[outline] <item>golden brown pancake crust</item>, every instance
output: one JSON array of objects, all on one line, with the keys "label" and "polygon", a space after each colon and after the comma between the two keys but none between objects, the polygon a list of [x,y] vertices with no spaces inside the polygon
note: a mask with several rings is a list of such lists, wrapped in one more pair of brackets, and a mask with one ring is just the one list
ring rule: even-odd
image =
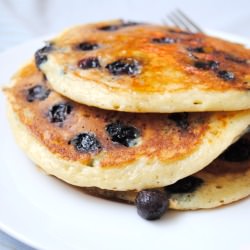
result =
[{"label": "golden brown pancake crust", "polygon": [[[6,90],[14,110],[23,124],[27,126],[35,137],[52,152],[67,160],[79,161],[84,164],[91,165],[93,155],[99,155],[101,167],[118,167],[135,160],[141,156],[156,157],[164,162],[173,161],[179,159],[192,152],[201,141],[209,125],[211,113],[199,113],[181,114],[185,119],[176,120],[175,114],[168,118],[168,114],[137,114],[107,111],[82,105],[75,103],[51,90],[47,98],[43,100],[36,100],[32,102],[27,102],[27,96],[28,90],[37,85],[41,85],[49,89],[49,85],[45,80],[43,75],[38,71],[33,63],[23,68],[15,77],[16,81],[15,86],[11,87]],[[137,128],[140,134],[138,141],[138,145],[129,147],[120,144],[112,141],[105,128],[109,123],[119,121]],[[99,141],[102,147],[100,151],[89,153],[78,152],[70,142],[76,135],[83,132],[86,133],[94,133]],[[61,103],[69,103],[72,109],[71,113],[67,116],[64,122],[58,123],[51,123],[49,119],[48,113],[52,106]],[[223,124],[224,121],[224,112],[219,116]],[[228,114],[225,114],[225,118],[228,118]]]},{"label": "golden brown pancake crust", "polygon": [[[176,92],[191,89],[194,85],[204,90],[216,90],[220,91],[232,89],[249,91],[250,87],[250,51],[241,45],[232,43],[203,34],[199,33],[193,34],[167,27],[156,25],[143,24],[123,26],[122,20],[109,23],[103,23],[78,26],[67,31],[57,38],[52,41],[52,49],[49,53],[53,54],[58,62],[64,66],[65,72],[70,71],[81,78],[83,73],[85,79],[89,78],[101,85],[105,85],[111,88],[129,89],[138,92],[165,92],[163,91]],[[110,63],[125,58],[131,58],[137,60],[140,66],[139,73],[132,76],[124,74],[117,77],[109,73],[105,66]],[[101,68],[91,69],[92,73],[77,70],[79,61],[91,57],[95,57],[99,59]],[[90,42],[98,45],[97,49],[83,51],[78,49],[79,44],[85,42]],[[114,30],[101,30],[107,25],[120,27]],[[161,43],[158,41],[165,37],[169,42]],[[224,71],[233,73],[233,79],[227,79],[232,77]],[[199,63],[207,63],[205,66]]]}]

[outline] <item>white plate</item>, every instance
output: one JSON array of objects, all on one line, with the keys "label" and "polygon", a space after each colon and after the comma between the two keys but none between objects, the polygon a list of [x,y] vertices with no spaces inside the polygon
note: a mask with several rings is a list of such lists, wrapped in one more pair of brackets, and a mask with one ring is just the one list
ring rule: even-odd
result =
[{"label": "white plate", "polygon": [[[181,249],[189,250],[204,249],[250,250],[250,244],[249,232],[250,228],[250,199],[246,199],[238,203],[214,210],[187,212],[169,212],[161,220],[150,222],[139,217],[134,206],[107,201],[86,195],[78,189],[69,186],[52,177],[47,176],[40,172],[26,157],[16,145],[6,120],[4,98],[1,93],[0,98],[0,209],[0,228],[16,238],[36,248],[56,250],[83,249],[93,250],[138,249]],[[42,39],[38,39],[5,52],[0,55],[0,83],[7,83],[10,77],[24,61],[30,58],[35,50],[42,46]],[[218,32],[212,33],[241,43],[250,44],[246,39]]]}]

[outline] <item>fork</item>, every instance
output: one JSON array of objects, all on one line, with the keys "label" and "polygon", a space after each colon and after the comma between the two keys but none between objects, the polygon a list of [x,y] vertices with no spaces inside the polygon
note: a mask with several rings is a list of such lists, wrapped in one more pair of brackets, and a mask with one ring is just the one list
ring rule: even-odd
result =
[{"label": "fork", "polygon": [[196,24],[185,14],[182,11],[178,9],[176,9],[176,10],[172,12],[165,17],[168,19],[163,21],[165,25],[173,24],[175,26],[180,29],[193,33],[204,33],[202,29]]}]

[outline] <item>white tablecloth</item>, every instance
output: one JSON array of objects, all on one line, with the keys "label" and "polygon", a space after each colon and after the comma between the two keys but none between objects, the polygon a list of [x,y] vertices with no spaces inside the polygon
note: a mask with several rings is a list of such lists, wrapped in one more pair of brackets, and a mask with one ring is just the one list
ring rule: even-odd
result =
[{"label": "white tablecloth", "polygon": [[[90,22],[94,21],[121,18],[128,20],[161,22],[165,18],[167,13],[177,8],[180,8],[202,27],[238,34],[250,38],[250,1],[246,0],[239,0],[235,1],[229,0],[220,1],[216,0],[206,0],[202,1],[192,0],[135,0],[108,0],[104,1],[96,0],[72,0],[68,1],[58,0],[0,0],[0,51],[4,50],[39,36],[57,32],[66,27],[79,23]],[[14,249],[23,250],[30,250],[31,248],[19,242],[0,231],[0,250]]]}]

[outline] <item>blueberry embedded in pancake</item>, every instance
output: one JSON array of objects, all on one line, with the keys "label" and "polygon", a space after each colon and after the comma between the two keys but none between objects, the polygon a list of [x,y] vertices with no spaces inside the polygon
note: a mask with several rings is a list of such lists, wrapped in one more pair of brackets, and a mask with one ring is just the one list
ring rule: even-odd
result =
[{"label": "blueberry embedded in pancake", "polygon": [[140,25],[140,23],[131,21],[126,21],[120,20],[118,23],[114,24],[106,25],[102,25],[97,28],[98,30],[103,31],[118,31],[116,30],[121,29],[127,27],[138,25]]},{"label": "blueberry embedded in pancake", "polygon": [[72,110],[72,106],[68,103],[59,103],[54,105],[49,109],[48,116],[51,123],[62,123],[67,117],[71,112]]},{"label": "blueberry embedded in pancake", "polygon": [[38,53],[42,58],[46,56],[39,67],[51,82],[53,88],[60,93],[80,103],[105,109],[132,112],[143,112],[166,113],[208,111],[221,111],[242,110],[250,108],[250,50],[241,45],[219,39],[200,33],[192,33],[158,25],[128,22],[119,20],[77,26],[67,30],[52,41],[53,47],[52,51]]},{"label": "blueberry embedded in pancake", "polygon": [[87,133],[83,133],[76,135],[74,138],[69,141],[69,144],[75,145],[74,146],[77,151],[86,153],[93,152],[101,150],[102,147],[99,141],[97,140],[95,135],[94,134]]},{"label": "blueberry embedded in pancake", "polygon": [[40,100],[39,101],[46,99],[49,96],[50,92],[51,91],[44,86],[42,85],[37,84],[39,85],[36,85],[28,89],[27,88],[27,92],[26,97],[27,101],[32,102],[36,100]]},{"label": "blueberry embedded in pancake", "polygon": [[173,38],[167,37],[162,37],[158,38],[154,38],[152,39],[152,43],[161,44],[172,44],[178,42],[178,40]]},{"label": "blueberry embedded in pancake", "polygon": [[217,75],[219,75],[217,76],[227,81],[230,81],[235,79],[235,77],[234,73],[229,71],[223,70],[219,71],[218,71]]},{"label": "blueberry embedded in pancake", "polygon": [[200,53],[206,53],[206,49],[203,47],[188,47],[187,50],[191,52]]},{"label": "blueberry embedded in pancake", "polygon": [[210,164],[210,167],[205,169],[207,172],[211,174],[222,175],[226,173],[231,173],[240,174],[248,170],[249,169],[250,155],[250,133],[247,133],[224,151],[217,159],[217,160]]},{"label": "blueberry embedded in pancake", "polygon": [[[13,130],[19,143],[35,163],[43,168],[49,173],[74,185],[83,186],[97,186],[104,189],[115,190],[141,190],[169,185],[203,168],[207,165],[231,144],[247,127],[250,122],[250,111],[226,112],[185,113],[165,114],[142,114],[108,111],[83,105],[72,101],[52,90],[43,75],[36,67],[34,63],[30,63],[22,68],[13,78],[12,87],[6,89],[10,110],[9,115]],[[34,102],[26,98],[30,93],[34,93]],[[32,91],[39,86],[39,90]]]},{"label": "blueberry embedded in pancake", "polygon": [[132,126],[122,124],[121,122],[117,121],[118,122],[111,123],[106,126],[106,130],[112,141],[115,142],[119,143],[127,147],[134,146],[136,145],[136,140],[140,135],[140,133],[138,129]]},{"label": "blueberry embedded in pancake", "polygon": [[234,162],[241,162],[245,161],[250,160],[250,136],[246,136],[242,138],[241,138],[235,143],[232,145],[224,152],[220,155],[220,159],[225,161]]},{"label": "blueberry embedded in pancake", "polygon": [[219,62],[213,61],[214,60],[211,60],[207,61],[196,61],[194,62],[194,66],[199,69],[207,70],[211,70],[216,71],[219,67]]},{"label": "blueberry embedded in pancake", "polygon": [[83,42],[81,43],[76,47],[80,50],[85,51],[89,51],[94,50],[99,48],[99,45],[97,43],[89,42]]},{"label": "blueberry embedded in pancake", "polygon": [[101,66],[99,61],[98,58],[94,57],[88,57],[90,58],[85,58],[79,61],[78,63],[78,67],[81,69],[85,69],[85,70],[89,69],[100,68]]},{"label": "blueberry embedded in pancake", "polygon": [[107,65],[106,67],[111,74],[116,75],[135,75],[140,73],[140,67],[139,62],[131,58],[123,58],[121,59],[120,59]]},{"label": "blueberry embedded in pancake", "polygon": [[193,192],[203,184],[203,180],[199,178],[193,176],[189,176],[185,178],[180,180],[173,184],[165,187],[165,189],[167,192],[174,193],[191,193]]},{"label": "blueberry embedded in pancake", "polygon": [[185,130],[186,129],[189,127],[188,117],[188,113],[184,112],[186,113],[173,113],[168,116],[169,119],[174,121],[179,128],[180,126],[180,128]]},{"label": "blueberry embedded in pancake", "polygon": [[48,44],[42,48],[36,51],[34,56],[36,65],[39,69],[40,67],[40,65],[45,62],[46,62],[48,58],[47,59],[47,55],[53,48],[51,43]]}]

